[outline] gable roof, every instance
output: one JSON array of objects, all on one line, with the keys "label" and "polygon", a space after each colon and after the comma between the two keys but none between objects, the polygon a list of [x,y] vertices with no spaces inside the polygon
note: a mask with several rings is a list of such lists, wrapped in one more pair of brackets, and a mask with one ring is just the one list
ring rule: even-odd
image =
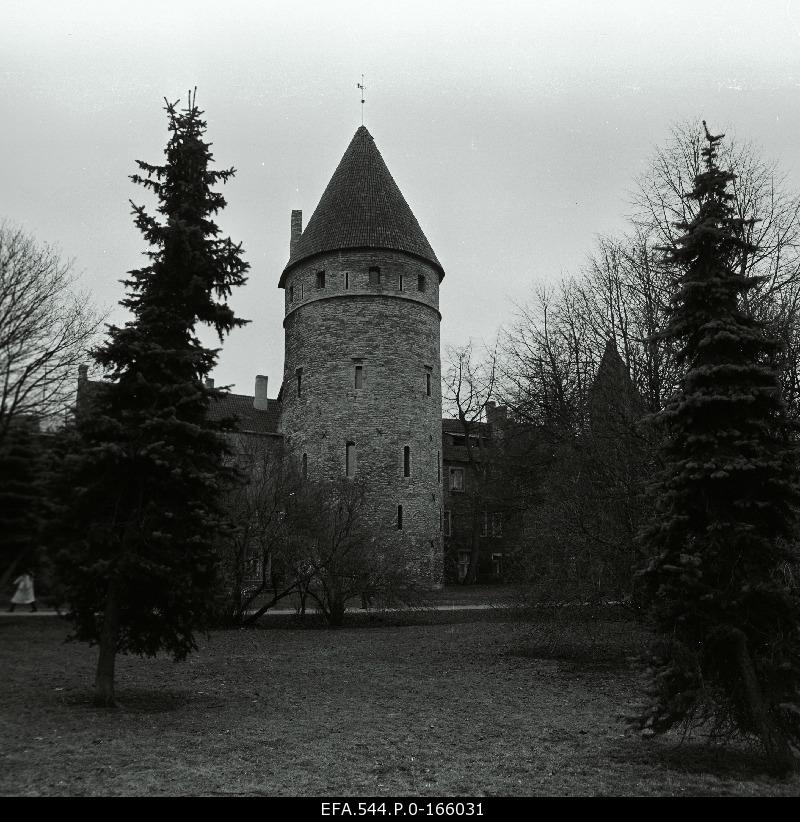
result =
[{"label": "gable roof", "polygon": [[[264,410],[254,409],[254,396],[229,393],[222,393],[220,398],[209,403],[208,418],[215,421],[231,418],[236,421],[234,432],[253,434],[283,436],[277,431],[281,405],[278,400],[268,400],[268,408]],[[91,413],[93,401],[108,383],[101,380],[79,380],[75,410],[80,414]]]},{"label": "gable roof", "polygon": [[211,402],[209,406],[209,419],[218,420],[226,418],[234,418],[237,422],[235,430],[242,433],[252,433],[264,435],[278,434],[278,422],[280,411],[280,403],[276,400],[268,400],[268,408],[264,410],[255,409],[253,405],[254,399],[253,395],[246,395],[226,393],[215,402]]},{"label": "gable roof", "polygon": [[287,272],[301,261],[320,253],[344,249],[363,248],[379,248],[403,251],[424,259],[437,269],[441,280],[444,276],[444,271],[427,239],[387,167],[368,130],[363,125],[357,130],[334,173],[304,231],[296,243],[280,279],[279,286],[283,288]]}]

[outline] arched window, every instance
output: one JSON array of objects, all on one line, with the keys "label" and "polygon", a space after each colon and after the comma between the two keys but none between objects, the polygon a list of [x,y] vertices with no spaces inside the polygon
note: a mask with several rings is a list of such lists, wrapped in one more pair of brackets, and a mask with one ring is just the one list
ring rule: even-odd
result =
[{"label": "arched window", "polygon": [[405,446],[403,450],[403,473],[404,477],[410,477],[410,446]]},{"label": "arched window", "polygon": [[402,531],[403,527],[403,506],[398,504],[397,509],[397,529]]},{"label": "arched window", "polygon": [[349,440],[346,444],[345,464],[346,476],[350,477],[354,476],[356,468],[356,457],[355,442]]}]

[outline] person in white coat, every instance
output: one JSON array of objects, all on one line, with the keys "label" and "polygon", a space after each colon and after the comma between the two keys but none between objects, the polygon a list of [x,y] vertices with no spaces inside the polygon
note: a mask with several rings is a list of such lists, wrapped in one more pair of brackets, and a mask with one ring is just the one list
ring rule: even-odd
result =
[{"label": "person in white coat", "polygon": [[17,587],[15,592],[11,600],[9,611],[14,612],[16,605],[25,604],[31,605],[31,611],[35,612],[37,609],[34,591],[34,583],[32,574],[28,570],[14,580],[14,583]]}]

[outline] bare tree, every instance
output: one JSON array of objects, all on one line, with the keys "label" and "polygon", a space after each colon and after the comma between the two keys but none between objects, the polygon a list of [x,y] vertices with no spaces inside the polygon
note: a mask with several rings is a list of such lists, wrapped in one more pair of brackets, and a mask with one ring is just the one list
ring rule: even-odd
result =
[{"label": "bare tree", "polygon": [[663,261],[663,254],[654,239],[641,230],[635,230],[632,234],[617,238],[599,237],[594,251],[573,287],[579,295],[580,311],[584,319],[584,344],[587,349],[587,359],[596,364],[609,340],[613,340],[633,382],[651,411],[657,411],[677,386],[678,375],[671,344],[657,339],[656,334],[663,326],[668,315],[671,273]]},{"label": "bare tree", "polygon": [[[235,623],[252,622],[302,587],[303,575],[292,568],[291,553],[287,548],[288,541],[286,513],[294,498],[301,492],[302,478],[291,461],[272,441],[246,434],[237,434],[234,439],[232,449],[241,480],[228,491],[228,503],[235,528],[222,551],[220,616]],[[255,613],[248,613],[258,603]],[[288,563],[290,573],[284,573]]]},{"label": "bare tree", "polygon": [[[677,125],[667,143],[655,151],[649,168],[636,182],[631,230],[620,237],[600,237],[583,270],[556,286],[538,286],[503,337],[502,378],[504,399],[523,418],[574,433],[585,427],[585,394],[609,339],[613,340],[634,383],[650,411],[657,412],[677,388],[679,376],[672,343],[656,337],[668,319],[673,272],[664,262],[664,249],[672,246],[680,232],[675,223],[693,221],[697,204],[686,197],[701,166],[702,127],[699,122]],[[800,415],[800,197],[788,191],[785,179],[775,164],[763,161],[753,144],[730,142],[720,161],[737,176],[731,188],[735,213],[741,219],[744,247],[757,246],[757,253],[743,252],[737,264],[742,275],[759,278],[744,306],[785,343],[781,367],[784,395],[795,418]]]},{"label": "bare tree", "polygon": [[308,602],[313,603],[331,628],[341,626],[349,602],[359,599],[380,605],[411,601],[416,593],[414,584],[410,582],[404,557],[395,548],[384,554],[362,525],[364,510],[364,485],[349,479],[338,482],[316,482],[305,479],[289,455],[268,448],[257,438],[241,436],[237,445],[237,462],[245,481],[231,492],[231,505],[237,529],[226,547],[223,615],[243,624],[252,624],[280,602],[291,596],[297,598],[300,617],[304,619]]},{"label": "bare tree", "polygon": [[499,350],[500,356],[497,368],[499,379],[497,388],[502,399],[519,421],[535,427],[554,440],[573,437],[585,427],[587,415],[586,396],[591,377],[602,353],[596,354],[591,346],[592,336],[585,307],[585,296],[579,292],[576,278],[569,278],[553,288],[542,284],[534,288],[531,302],[518,307],[515,320],[502,335]]},{"label": "bare tree", "polygon": [[[504,488],[515,487],[507,472],[514,471],[519,488],[514,493],[527,504],[522,506],[520,531],[523,541],[517,548],[518,560],[532,585],[536,600],[580,601],[617,600],[631,595],[636,551],[636,535],[641,517],[641,486],[646,471],[649,442],[639,424],[645,405],[633,386],[611,336],[605,342],[605,349],[598,364],[596,346],[610,314],[594,316],[576,311],[575,306],[589,307],[575,280],[564,285],[570,297],[565,310],[555,310],[540,327],[516,327],[503,344],[524,340],[524,361],[516,347],[504,361],[499,394],[509,406],[521,409],[514,424],[514,459],[504,461]],[[528,367],[522,379],[507,379],[509,366],[522,362]]]},{"label": "bare tree", "polygon": [[313,601],[329,626],[337,627],[342,624],[348,602],[355,600],[371,600],[374,596],[380,605],[411,602],[416,592],[416,586],[409,574],[414,556],[404,556],[399,546],[384,548],[369,536],[363,521],[366,512],[364,484],[349,478],[334,482],[304,482],[286,510],[286,548],[283,561],[290,575],[297,580],[302,599]]},{"label": "bare tree", "polygon": [[50,246],[37,243],[23,231],[4,222],[0,224],[0,442],[4,439],[15,419],[26,418],[44,421],[61,416],[72,403],[77,365],[82,361],[104,318],[94,313],[86,294],[75,292],[76,278],[69,263],[64,262]]}]

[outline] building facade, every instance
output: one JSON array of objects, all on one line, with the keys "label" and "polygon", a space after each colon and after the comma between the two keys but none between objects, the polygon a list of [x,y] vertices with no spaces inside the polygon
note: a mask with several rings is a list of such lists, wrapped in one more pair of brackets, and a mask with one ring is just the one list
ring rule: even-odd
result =
[{"label": "building facade", "polygon": [[[497,582],[502,581],[507,571],[509,535],[513,532],[516,512],[502,468],[506,457],[505,438],[507,425],[506,409],[490,401],[486,405],[486,422],[475,422],[469,425],[469,434],[459,419],[442,419],[441,427],[443,463],[443,513],[442,528],[445,582],[466,582],[473,564],[471,582]],[[471,439],[468,449],[467,436]]]}]

